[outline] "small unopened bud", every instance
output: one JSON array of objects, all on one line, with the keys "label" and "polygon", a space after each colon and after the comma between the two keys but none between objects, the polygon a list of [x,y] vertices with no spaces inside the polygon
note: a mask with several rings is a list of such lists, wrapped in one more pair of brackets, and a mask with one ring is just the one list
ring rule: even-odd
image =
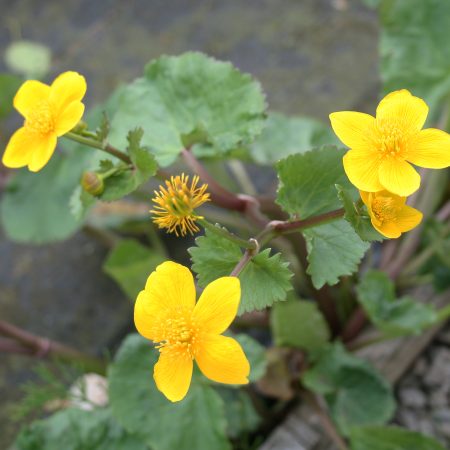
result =
[{"label": "small unopened bud", "polygon": [[98,173],[90,171],[85,171],[82,176],[81,181],[81,185],[84,190],[88,193],[94,196],[98,196],[102,194],[104,190],[104,184],[103,179]]},{"label": "small unopened bud", "polygon": [[85,122],[81,120],[80,120],[71,131],[75,133],[80,133],[88,129],[88,124]]}]

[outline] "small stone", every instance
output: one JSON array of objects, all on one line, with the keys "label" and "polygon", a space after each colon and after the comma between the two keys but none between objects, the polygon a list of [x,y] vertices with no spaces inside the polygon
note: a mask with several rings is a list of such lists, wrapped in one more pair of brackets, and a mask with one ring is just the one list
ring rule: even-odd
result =
[{"label": "small stone", "polygon": [[407,407],[418,409],[425,408],[427,401],[425,394],[420,390],[416,388],[409,387],[405,387],[400,389],[399,396],[401,404]]},{"label": "small stone", "polygon": [[428,372],[423,379],[424,383],[429,387],[434,386],[438,386],[444,382],[444,380],[448,380],[450,373],[450,350],[443,347],[438,347],[433,353],[433,360],[430,368]]},{"label": "small stone", "polygon": [[432,409],[436,409],[447,406],[449,404],[448,391],[447,387],[448,386],[444,385],[444,390],[442,387],[439,389],[432,390],[429,396],[429,403],[432,408]]},{"label": "small stone", "polygon": [[418,428],[419,420],[417,413],[406,409],[401,409],[398,413],[398,419],[401,425],[405,426],[407,428],[414,430]]},{"label": "small stone", "polygon": [[428,363],[425,357],[420,357],[415,364],[413,370],[414,374],[420,377],[424,376],[427,373],[429,364]]}]

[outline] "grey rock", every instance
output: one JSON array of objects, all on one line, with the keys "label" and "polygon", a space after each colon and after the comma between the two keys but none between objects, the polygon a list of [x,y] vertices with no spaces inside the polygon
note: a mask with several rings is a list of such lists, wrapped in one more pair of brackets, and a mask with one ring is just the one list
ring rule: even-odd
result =
[{"label": "grey rock", "polygon": [[400,388],[399,395],[401,404],[407,407],[417,409],[421,409],[425,407],[427,403],[427,399],[424,393],[420,389],[411,387]]}]

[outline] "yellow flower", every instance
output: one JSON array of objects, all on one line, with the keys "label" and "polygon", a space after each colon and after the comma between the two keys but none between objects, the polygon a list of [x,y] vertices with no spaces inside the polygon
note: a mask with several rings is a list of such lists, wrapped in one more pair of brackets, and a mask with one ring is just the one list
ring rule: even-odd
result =
[{"label": "yellow flower", "polygon": [[342,142],[350,148],[343,160],[345,171],[351,182],[359,189],[370,192],[376,192],[384,189],[401,196],[408,196],[420,187],[420,176],[409,163],[426,168],[444,168],[450,166],[450,135],[440,130],[431,128],[422,130],[428,113],[428,107],[422,99],[411,95],[406,89],[389,93],[378,105],[375,118],[368,114],[347,111],[332,113],[330,118],[333,129]]},{"label": "yellow flower", "polygon": [[170,182],[166,181],[166,188],[160,185],[160,192],[155,191],[155,196],[152,200],[156,205],[154,210],[149,211],[157,217],[153,221],[160,228],[167,228],[168,233],[175,232],[176,236],[185,236],[188,232],[192,233],[200,231],[194,221],[204,218],[195,214],[195,209],[209,200],[209,193],[205,193],[207,187],[207,183],[198,188],[199,176],[194,176],[190,187],[188,186],[189,176],[182,174],[181,176],[171,177]]},{"label": "yellow flower", "polygon": [[35,80],[28,80],[20,87],[14,99],[14,106],[25,119],[23,126],[14,133],[7,146],[2,161],[5,166],[12,168],[28,167],[30,171],[37,172],[45,166],[51,157],[56,147],[58,137],[63,135],[75,127],[84,114],[84,105],[80,102],[86,91],[86,82],[84,77],[75,72],[65,72],[57,77],[50,86]]},{"label": "yellow flower", "polygon": [[420,211],[405,204],[407,198],[399,196],[385,190],[373,193],[360,191],[361,197],[368,210],[373,227],[383,235],[389,238],[398,238],[404,232],[409,231],[417,226],[421,221],[423,216]]},{"label": "yellow flower", "polygon": [[249,363],[240,345],[235,339],[221,335],[232,322],[237,312],[241,294],[239,278],[233,277],[222,277],[210,283],[204,290],[197,303],[193,277],[188,268],[168,260],[157,267],[149,277],[144,290],[140,292],[135,304],[134,319],[136,327],[140,334],[156,343],[160,353],[159,359],[154,368],[154,378],[157,388],[172,402],[182,400],[188,391],[192,375],[194,358],[205,377],[217,382],[231,384],[247,384],[250,370]]}]

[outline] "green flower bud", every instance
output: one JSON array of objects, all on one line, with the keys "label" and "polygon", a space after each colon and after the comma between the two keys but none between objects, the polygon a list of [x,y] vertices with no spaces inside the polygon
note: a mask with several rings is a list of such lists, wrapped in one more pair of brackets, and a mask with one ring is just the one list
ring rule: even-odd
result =
[{"label": "green flower bud", "polygon": [[82,176],[81,181],[81,185],[84,190],[88,193],[94,196],[98,196],[102,194],[104,190],[104,184],[102,176],[95,172],[89,171],[85,171]]}]

